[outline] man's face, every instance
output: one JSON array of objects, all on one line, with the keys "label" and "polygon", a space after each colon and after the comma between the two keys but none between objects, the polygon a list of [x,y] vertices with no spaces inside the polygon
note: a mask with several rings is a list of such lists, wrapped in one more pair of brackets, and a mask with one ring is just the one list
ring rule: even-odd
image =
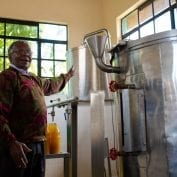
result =
[{"label": "man's face", "polygon": [[28,44],[24,42],[20,42],[16,44],[13,48],[11,53],[10,54],[10,62],[19,68],[26,70],[30,67],[31,62],[32,58],[32,53],[30,48]]}]

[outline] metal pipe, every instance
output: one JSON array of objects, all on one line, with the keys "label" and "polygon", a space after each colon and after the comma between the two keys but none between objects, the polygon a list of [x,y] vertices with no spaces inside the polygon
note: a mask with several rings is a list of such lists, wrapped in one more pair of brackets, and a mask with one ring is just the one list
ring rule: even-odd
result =
[{"label": "metal pipe", "polygon": [[98,68],[103,71],[109,73],[115,73],[119,74],[124,73],[125,69],[124,67],[114,67],[110,65],[108,65],[103,62],[103,58],[95,58],[95,61]]},{"label": "metal pipe", "polygon": [[54,107],[56,106],[61,107],[69,104],[70,103],[78,102],[78,97],[74,97],[74,98],[69,99],[62,101],[61,101],[58,103],[47,106],[47,108]]}]

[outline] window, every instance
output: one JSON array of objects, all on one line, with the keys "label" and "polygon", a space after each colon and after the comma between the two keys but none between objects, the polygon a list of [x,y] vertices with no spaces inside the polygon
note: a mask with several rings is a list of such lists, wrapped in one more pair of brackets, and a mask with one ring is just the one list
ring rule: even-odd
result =
[{"label": "window", "polygon": [[66,25],[35,22],[9,19],[0,18],[0,71],[3,71],[4,69],[9,67],[9,62],[7,52],[10,45],[13,41],[20,40],[24,40],[28,41],[31,47],[32,51],[32,62],[31,66],[28,70],[41,77],[54,77],[58,76],[61,72],[66,72],[66,56],[65,56],[68,46],[68,30]]},{"label": "window", "polygon": [[131,40],[133,40],[141,38],[152,34],[170,30],[173,29],[177,29],[177,19],[176,0],[149,0],[144,3],[136,9],[131,12],[121,19],[121,33],[122,39]]},{"label": "window", "polygon": [[162,15],[158,17],[154,20],[155,26],[155,32],[158,33],[164,31],[170,30],[171,28],[170,13],[169,11],[167,12]]},{"label": "window", "polygon": [[170,4],[169,5],[169,0],[156,0],[153,2],[154,12],[155,15],[159,13],[168,8]]},{"label": "window", "polygon": [[150,4],[146,5],[146,6],[139,9],[139,18],[140,24],[141,24],[150,19],[151,17],[152,19],[153,13],[152,8],[152,4]]},{"label": "window", "polygon": [[147,23],[141,27],[140,28],[140,37],[143,37],[149,35],[154,34],[153,26],[153,22],[151,21],[148,23]]},{"label": "window", "polygon": [[136,27],[138,26],[137,10],[133,12],[123,19],[122,20],[122,30],[124,34],[130,31]]}]

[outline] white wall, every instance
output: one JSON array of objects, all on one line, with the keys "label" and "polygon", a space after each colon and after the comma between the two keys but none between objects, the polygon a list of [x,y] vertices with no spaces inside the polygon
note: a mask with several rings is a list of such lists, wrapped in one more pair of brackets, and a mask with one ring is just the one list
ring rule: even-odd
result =
[{"label": "white wall", "polygon": [[23,0],[1,0],[0,11],[0,17],[15,18],[13,19],[31,20],[45,22],[63,23],[69,25],[69,47],[71,48],[79,46],[81,43],[84,35],[86,34],[104,27],[109,30],[112,38],[112,43],[116,43],[117,39],[116,38],[117,34],[116,33],[116,17],[123,13],[127,9],[137,2],[139,0],[125,0],[127,1],[119,0],[120,1],[114,0],[55,0],[33,0],[29,1]]},{"label": "white wall", "polygon": [[69,47],[74,47],[79,46],[82,41],[84,35],[89,32],[97,30],[103,26],[102,11],[102,5],[101,0],[44,0],[32,0],[28,1],[24,0],[1,0],[0,11],[0,17],[4,17],[18,19],[29,20],[49,22],[59,23],[63,23],[69,25]]}]

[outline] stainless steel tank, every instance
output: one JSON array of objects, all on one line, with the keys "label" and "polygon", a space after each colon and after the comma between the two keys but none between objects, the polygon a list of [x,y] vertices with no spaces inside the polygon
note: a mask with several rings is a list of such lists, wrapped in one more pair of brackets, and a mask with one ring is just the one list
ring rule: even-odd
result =
[{"label": "stainless steel tank", "polygon": [[[120,168],[123,177],[177,177],[177,99],[177,30],[168,31],[145,37],[135,41],[128,41],[124,50],[127,54],[127,59],[126,70],[121,70],[121,67],[122,61],[114,62],[116,68],[120,69],[119,71],[115,72],[115,79],[119,79],[121,78],[116,76],[120,74],[125,76],[123,80],[124,85],[134,85],[134,88],[127,88],[118,90],[118,95],[115,100],[119,99],[117,106],[119,106],[121,111],[117,118],[120,123],[119,126],[120,139],[119,145],[122,152],[120,155],[122,155],[121,159],[123,164],[123,168]],[[102,68],[103,64],[98,67],[106,71],[106,67]],[[113,71],[109,66],[107,72]],[[124,51],[122,55],[126,55]],[[119,61],[119,58],[114,59]]]},{"label": "stainless steel tank", "polygon": [[82,46],[76,47],[68,50],[67,55],[67,59],[68,67],[72,66],[73,64],[76,69],[76,73],[74,77],[70,80],[69,85],[69,93],[70,97],[76,96],[81,100],[90,100],[90,93],[93,91],[103,90],[105,93],[105,99],[109,99],[110,97],[108,90],[108,83],[110,79],[108,78],[108,74],[98,69],[96,65],[93,57],[87,46],[83,45]]},{"label": "stainless steel tank", "polygon": [[[134,41],[130,41],[127,46],[129,55],[129,68],[126,74],[126,83],[135,85],[137,89],[143,88],[144,92],[146,127],[146,151],[140,153],[133,157],[133,162],[131,157],[125,156],[125,167],[130,169],[135,169],[137,176],[144,177],[177,177],[177,156],[175,155],[177,151],[177,123],[176,119],[177,115],[177,68],[177,30],[173,30],[171,31],[165,32],[146,37],[142,39]],[[132,173],[131,175],[126,172],[127,176],[133,176],[133,171],[134,170],[130,170]],[[134,101],[132,100],[131,106],[134,107]],[[132,160],[132,164],[128,162]]]}]

